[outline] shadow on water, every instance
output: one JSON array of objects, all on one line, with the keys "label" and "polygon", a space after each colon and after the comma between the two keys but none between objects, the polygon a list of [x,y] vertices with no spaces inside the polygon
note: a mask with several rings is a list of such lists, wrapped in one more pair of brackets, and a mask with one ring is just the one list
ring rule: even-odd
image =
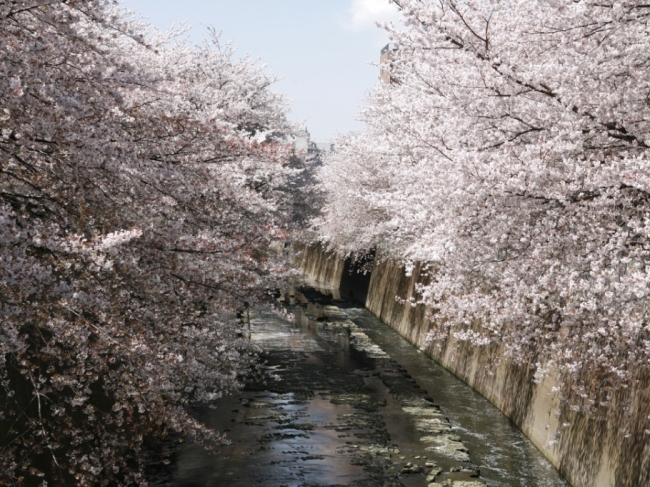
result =
[{"label": "shadow on water", "polygon": [[[464,383],[417,350],[390,328],[375,318],[366,310],[311,290],[304,290],[302,305],[294,308],[296,320],[289,323],[271,312],[257,311],[251,319],[252,340],[262,348],[267,370],[281,380],[249,384],[237,395],[221,399],[214,404],[196,411],[197,419],[230,436],[232,444],[223,447],[218,455],[209,455],[199,446],[179,447],[172,466],[173,479],[155,484],[175,487],[242,486],[304,486],[425,487],[427,468],[417,475],[401,475],[410,463],[433,461],[446,472],[440,474],[445,479],[466,478],[467,474],[453,472],[459,461],[435,457],[426,450],[412,419],[405,415],[401,400],[407,396],[419,401],[434,401],[449,419],[454,433],[460,436],[469,450],[471,462],[480,468],[481,478],[492,487],[566,487],[564,481],[534,446],[494,406]],[[377,360],[357,349],[349,328],[337,323],[350,320],[388,355]],[[337,314],[337,318],[326,324],[328,312]]]},{"label": "shadow on water", "polygon": [[481,477],[492,487],[567,487],[566,483],[555,469],[518,428],[484,397],[425,355],[366,310],[358,308],[345,310],[349,317],[376,343],[399,362],[408,372],[431,396],[451,422],[454,429],[469,449],[472,462],[481,467]]},{"label": "shadow on water", "polygon": [[247,384],[242,392],[215,402],[212,408],[204,407],[195,412],[200,421],[217,430],[226,432],[232,443],[222,447],[218,455],[210,455],[197,445],[180,448],[174,460],[172,479],[156,485],[180,487],[301,486],[323,486],[396,487],[400,485],[390,460],[385,457],[376,458],[366,453],[370,446],[387,447],[388,438],[377,411],[377,401],[366,385],[364,374],[357,373],[367,362],[358,361],[350,351],[349,336],[305,323],[288,322],[268,311],[259,311],[251,318],[252,339],[263,351],[262,355],[266,369],[279,379]]}]

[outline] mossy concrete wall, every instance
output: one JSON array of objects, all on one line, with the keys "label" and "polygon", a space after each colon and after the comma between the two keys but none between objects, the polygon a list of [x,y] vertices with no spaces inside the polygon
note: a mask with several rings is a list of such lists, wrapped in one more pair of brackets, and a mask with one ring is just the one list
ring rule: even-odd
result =
[{"label": "mossy concrete wall", "polygon": [[[622,416],[618,410],[620,404],[615,404],[599,418],[585,413],[569,411],[566,404],[560,404],[553,380],[547,379],[538,385],[533,382],[533,369],[526,365],[517,365],[505,358],[502,349],[491,347],[477,348],[449,337],[446,342],[425,343],[432,318],[431,310],[422,305],[412,306],[407,300],[415,295],[415,285],[426,281],[422,265],[416,265],[411,275],[407,276],[402,266],[390,260],[377,263],[371,274],[366,303],[368,310],[438,362],[485,396],[518,426],[556,467],[574,487],[635,487],[650,486],[650,431],[644,427],[650,414],[650,388],[639,385],[632,409]],[[301,269],[312,279],[318,280],[318,276],[329,276],[328,285],[335,286],[344,261],[332,255],[317,255],[322,249],[311,248]],[[627,432],[621,433],[622,421]],[[321,264],[332,269],[320,268]]]}]

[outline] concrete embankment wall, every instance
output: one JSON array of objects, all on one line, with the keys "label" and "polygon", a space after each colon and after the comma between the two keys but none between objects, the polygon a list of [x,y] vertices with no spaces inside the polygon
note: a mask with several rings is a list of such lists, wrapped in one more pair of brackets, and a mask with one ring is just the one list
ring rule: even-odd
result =
[{"label": "concrete embankment wall", "polygon": [[[407,300],[415,295],[415,284],[427,282],[421,265],[416,265],[411,275],[407,276],[402,266],[392,261],[385,261],[375,265],[372,271],[366,301],[368,310],[438,362],[484,395],[518,426],[556,467],[574,487],[635,487],[650,486],[650,432],[647,428],[647,420],[650,416],[650,388],[638,386],[631,409],[622,416],[620,404],[612,403],[611,407],[598,418],[586,413],[571,411],[566,404],[560,403],[553,379],[547,379],[538,385],[533,382],[533,369],[526,365],[517,365],[508,360],[499,348],[477,348],[449,337],[445,343],[436,342],[426,345],[426,337],[433,315],[431,310],[421,305],[413,306]],[[328,286],[338,286],[347,279],[342,271],[345,262],[331,254],[325,254],[321,248],[312,247],[308,252],[304,252],[301,267],[309,278],[318,280],[318,276],[329,276]]]},{"label": "concrete embankment wall", "polygon": [[309,246],[307,245],[298,244],[293,246],[296,249],[298,257],[296,263],[299,267],[309,279],[326,286],[338,289],[340,286],[345,265],[345,261],[332,253],[325,252],[319,244]]}]

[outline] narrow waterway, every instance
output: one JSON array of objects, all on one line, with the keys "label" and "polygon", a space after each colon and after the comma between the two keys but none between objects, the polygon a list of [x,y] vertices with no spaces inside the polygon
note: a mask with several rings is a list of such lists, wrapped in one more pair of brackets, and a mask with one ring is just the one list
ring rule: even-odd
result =
[{"label": "narrow waterway", "polygon": [[472,462],[480,466],[481,476],[491,487],[558,487],[567,485],[550,463],[513,423],[485,398],[462,381],[422,353],[365,309],[352,308],[345,310],[346,314],[367,333],[372,340],[393,357],[399,357],[398,361],[421,387],[425,389],[451,421],[453,430],[459,435],[469,451]]},{"label": "narrow waterway", "polygon": [[382,486],[482,487],[566,487],[565,483],[543,456],[495,407],[465,384],[421,353],[364,309],[329,300],[310,291],[300,295],[299,303],[290,308],[296,319],[289,321],[270,311],[256,310],[251,319],[251,340],[261,347],[266,369],[274,377],[262,383],[251,383],[240,393],[197,411],[199,420],[229,435],[231,444],[222,448],[218,455],[209,455],[199,446],[180,447],[172,459],[171,478],[156,484],[176,487],[223,486]]}]

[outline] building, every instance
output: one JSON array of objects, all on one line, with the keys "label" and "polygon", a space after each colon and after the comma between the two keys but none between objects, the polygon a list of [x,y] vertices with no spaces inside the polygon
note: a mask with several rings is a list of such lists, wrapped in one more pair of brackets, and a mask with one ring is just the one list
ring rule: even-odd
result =
[{"label": "building", "polygon": [[393,83],[394,79],[391,75],[392,62],[398,49],[398,45],[394,43],[389,43],[381,50],[380,59],[380,79],[382,83],[387,84]]},{"label": "building", "polygon": [[314,147],[310,150],[317,153],[321,153],[334,152],[335,150],[335,144],[329,143],[312,143]]},{"label": "building", "polygon": [[306,127],[304,129],[297,132],[294,137],[293,146],[294,150],[298,152],[308,152],[310,144],[310,135]]},{"label": "building", "polygon": [[335,144],[329,143],[319,143],[311,141],[309,131],[305,128],[297,132],[294,136],[293,145],[294,151],[299,152],[306,153],[310,155],[320,155],[335,151]]}]

